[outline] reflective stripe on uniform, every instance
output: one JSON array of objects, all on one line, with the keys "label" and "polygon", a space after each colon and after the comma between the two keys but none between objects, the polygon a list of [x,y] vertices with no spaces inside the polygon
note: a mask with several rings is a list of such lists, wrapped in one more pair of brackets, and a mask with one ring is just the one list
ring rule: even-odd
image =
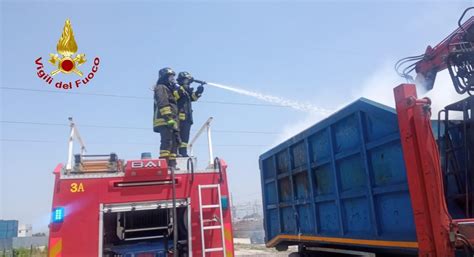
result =
[{"label": "reflective stripe on uniform", "polygon": [[186,118],[186,114],[184,113],[179,113],[179,120],[185,120]]},{"label": "reflective stripe on uniform", "polygon": [[188,146],[187,142],[182,142],[179,147],[182,148],[186,148]]},{"label": "reflective stripe on uniform", "polygon": [[177,156],[175,153],[170,153],[169,156],[170,161],[171,160],[175,160]]},{"label": "reflective stripe on uniform", "polygon": [[164,107],[160,109],[160,114],[164,116],[164,115],[168,115],[172,114],[171,107],[169,106],[165,106],[167,107]]},{"label": "reflective stripe on uniform", "polygon": [[180,98],[179,92],[176,90],[172,92],[174,93],[173,94],[176,99],[177,100],[181,99]]},{"label": "reflective stripe on uniform", "polygon": [[170,155],[170,151],[168,150],[161,150],[160,153],[160,157],[169,157]]},{"label": "reflective stripe on uniform", "polygon": [[154,127],[159,126],[167,125],[167,124],[163,118],[157,118],[159,119],[154,119],[153,125]]},{"label": "reflective stripe on uniform", "polygon": [[192,94],[192,99],[193,101],[197,101],[200,96],[195,93]]}]

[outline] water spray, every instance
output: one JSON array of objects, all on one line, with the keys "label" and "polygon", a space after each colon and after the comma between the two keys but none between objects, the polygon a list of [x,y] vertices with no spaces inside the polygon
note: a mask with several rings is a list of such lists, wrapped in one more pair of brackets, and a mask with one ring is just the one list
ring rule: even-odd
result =
[{"label": "water spray", "polygon": [[207,85],[212,86],[234,92],[243,95],[250,96],[263,101],[275,104],[286,107],[290,107],[297,110],[301,111],[314,113],[319,114],[324,116],[329,115],[332,111],[312,105],[313,104],[304,103],[276,96],[269,95],[243,89],[215,83],[206,83]]}]

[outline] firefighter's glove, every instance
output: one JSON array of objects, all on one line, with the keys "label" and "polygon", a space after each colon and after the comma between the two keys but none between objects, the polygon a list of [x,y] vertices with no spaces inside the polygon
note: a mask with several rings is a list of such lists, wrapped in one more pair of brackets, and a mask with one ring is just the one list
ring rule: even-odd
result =
[{"label": "firefighter's glove", "polygon": [[171,128],[176,128],[177,126],[177,122],[173,119],[169,119],[167,122],[167,126]]},{"label": "firefighter's glove", "polygon": [[180,98],[182,98],[186,96],[186,89],[184,87],[180,86],[178,90],[178,95],[179,93]]},{"label": "firefighter's glove", "polygon": [[201,85],[197,87],[196,92],[197,95],[201,95],[203,93],[204,89],[203,85]]}]

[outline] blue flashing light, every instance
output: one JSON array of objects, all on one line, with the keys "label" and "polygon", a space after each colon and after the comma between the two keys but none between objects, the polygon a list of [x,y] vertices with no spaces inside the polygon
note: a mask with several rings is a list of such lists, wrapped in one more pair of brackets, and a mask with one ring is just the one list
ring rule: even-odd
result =
[{"label": "blue flashing light", "polygon": [[53,210],[52,218],[52,222],[54,223],[58,223],[63,222],[65,214],[64,209],[63,207],[58,207]]},{"label": "blue flashing light", "polygon": [[227,196],[221,196],[221,205],[223,210],[227,210],[229,207],[229,200]]}]

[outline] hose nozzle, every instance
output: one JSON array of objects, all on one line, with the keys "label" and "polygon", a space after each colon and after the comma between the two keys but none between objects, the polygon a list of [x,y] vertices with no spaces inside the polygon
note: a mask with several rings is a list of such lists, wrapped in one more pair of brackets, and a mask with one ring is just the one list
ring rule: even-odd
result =
[{"label": "hose nozzle", "polygon": [[207,82],[199,80],[194,79],[193,82],[203,85],[208,83]]}]

